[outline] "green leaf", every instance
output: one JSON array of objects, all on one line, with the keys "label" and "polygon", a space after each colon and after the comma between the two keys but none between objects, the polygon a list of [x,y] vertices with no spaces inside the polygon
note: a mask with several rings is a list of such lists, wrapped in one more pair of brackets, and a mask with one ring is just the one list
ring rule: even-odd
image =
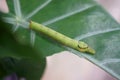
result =
[{"label": "green leaf", "polygon": [[33,61],[24,59],[19,61],[18,61],[15,67],[17,68],[15,68],[17,75],[18,73],[19,77],[23,77],[27,79],[28,80],[40,80],[40,77],[42,77],[45,66],[45,59],[44,59],[40,61],[35,61],[37,62]]},{"label": "green leaf", "polygon": [[32,79],[36,80],[40,80],[40,77],[42,77],[44,71],[45,65],[45,61],[46,63],[45,59],[41,59],[41,61],[35,61],[28,59],[19,59],[21,60],[11,58],[9,57],[5,58],[0,59],[0,80],[2,76],[3,77],[6,77],[7,74],[7,76],[12,74],[14,74],[12,73],[16,74],[16,77],[20,79],[21,78],[25,78],[27,80],[34,80]]},{"label": "green leaf", "polygon": [[[9,12],[8,17],[4,18],[8,23],[12,23],[14,26],[14,33],[16,38],[20,43],[25,44],[31,44],[34,48],[37,51],[45,57],[64,50],[66,49],[59,45],[55,43],[55,41],[48,38],[47,37],[37,33],[31,32],[26,29],[22,27],[28,28],[28,26],[26,25],[21,26],[22,24],[21,23],[17,25],[15,25],[21,21],[25,22],[28,20],[32,20],[40,23],[68,36],[75,39],[79,40],[83,40],[96,50],[96,54],[94,55],[85,54],[81,53],[69,48],[65,48],[71,51],[75,54],[79,56],[82,56],[86,58],[106,71],[117,78],[120,79],[120,69],[119,71],[120,63],[120,42],[119,44],[120,38],[120,27],[118,23],[103,9],[98,4],[91,0],[63,0],[65,1],[57,0],[42,0],[38,1],[30,0],[28,1],[24,0],[20,0],[20,4],[18,0],[12,0],[15,2],[9,1],[8,1],[10,9],[10,14]],[[19,4],[21,5],[19,7],[18,3]]]},{"label": "green leaf", "polygon": [[27,45],[20,44],[20,43],[16,41],[15,37],[13,35],[8,29],[9,25],[7,25],[0,20],[0,25],[3,25],[0,28],[0,33],[1,31],[0,38],[0,78],[4,77],[13,73],[14,73],[18,74],[16,75],[20,77],[24,77],[28,80],[31,80],[36,79],[34,80],[39,80],[43,73],[45,66],[46,62],[44,57],[40,54],[40,51],[39,53],[32,48],[31,46]]},{"label": "green leaf", "polygon": [[0,25],[2,25],[0,31],[1,32],[0,37],[0,58],[6,57],[10,57],[10,56],[14,58],[19,58],[17,59],[26,58],[35,60],[39,60],[43,57],[40,56],[42,55],[40,54],[31,47],[32,46],[20,44],[15,38],[8,28],[6,28],[10,26],[8,25],[7,25],[0,20]]}]

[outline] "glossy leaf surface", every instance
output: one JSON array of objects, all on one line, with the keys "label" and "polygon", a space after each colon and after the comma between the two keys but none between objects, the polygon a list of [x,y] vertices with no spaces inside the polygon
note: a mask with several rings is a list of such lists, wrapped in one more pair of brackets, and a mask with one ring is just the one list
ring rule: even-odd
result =
[{"label": "glossy leaf surface", "polygon": [[[91,0],[63,0],[65,1],[57,0],[35,0],[37,1],[32,0],[26,1],[28,0],[13,0],[13,2],[11,1],[8,2],[10,8],[10,12],[6,18],[6,22],[14,24],[13,31],[15,31],[14,34],[16,38],[20,43],[25,44],[31,44],[34,48],[37,51],[45,57],[55,53],[58,52],[62,51],[66,49],[71,51],[79,56],[81,56],[81,55],[102,68],[117,78],[120,79],[120,68],[119,70],[120,64],[120,42],[119,44],[120,38],[120,25],[103,9],[98,4]],[[27,21],[32,20],[47,26],[61,33],[65,34],[65,35],[78,40],[83,40],[96,50],[96,55],[84,54],[69,48],[65,48],[65,49],[59,45],[53,40],[43,35],[36,33],[32,32],[27,29],[23,28],[23,26],[16,25],[14,21],[17,20],[16,17],[18,17],[18,19],[23,20]],[[15,4],[19,4],[20,5],[15,5]],[[28,26],[24,26],[26,27],[28,28]]]}]

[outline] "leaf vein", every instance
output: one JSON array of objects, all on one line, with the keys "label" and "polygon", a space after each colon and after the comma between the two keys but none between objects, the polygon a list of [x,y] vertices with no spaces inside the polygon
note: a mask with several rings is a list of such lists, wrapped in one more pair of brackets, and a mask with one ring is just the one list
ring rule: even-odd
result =
[{"label": "leaf vein", "polygon": [[90,37],[101,34],[110,32],[115,31],[116,31],[120,30],[120,28],[114,28],[112,29],[103,30],[92,32],[90,32],[79,36],[74,39],[79,40],[80,40]]},{"label": "leaf vein", "polygon": [[26,18],[27,19],[31,17],[41,10],[49,4],[52,0],[49,0],[47,1],[41,5],[39,6],[34,10],[30,13],[28,15]]},{"label": "leaf vein", "polygon": [[90,8],[91,8],[95,5],[90,6],[92,5],[85,7],[81,9],[71,12],[65,14],[54,18],[42,23],[44,25],[48,25],[53,23],[64,19],[76,14],[89,9]]},{"label": "leaf vein", "polygon": [[103,65],[105,65],[111,63],[116,63],[120,62],[120,59],[107,59],[105,60],[104,60],[100,63]]},{"label": "leaf vein", "polygon": [[14,2],[14,8],[16,16],[22,17],[21,8],[19,0],[13,0]]}]

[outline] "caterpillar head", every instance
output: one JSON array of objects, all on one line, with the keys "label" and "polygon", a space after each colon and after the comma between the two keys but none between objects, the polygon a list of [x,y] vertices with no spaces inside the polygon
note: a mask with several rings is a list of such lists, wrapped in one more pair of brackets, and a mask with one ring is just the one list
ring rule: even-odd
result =
[{"label": "caterpillar head", "polygon": [[78,43],[78,47],[81,52],[87,52],[88,53],[95,54],[95,50],[88,46],[85,42],[79,41]]}]

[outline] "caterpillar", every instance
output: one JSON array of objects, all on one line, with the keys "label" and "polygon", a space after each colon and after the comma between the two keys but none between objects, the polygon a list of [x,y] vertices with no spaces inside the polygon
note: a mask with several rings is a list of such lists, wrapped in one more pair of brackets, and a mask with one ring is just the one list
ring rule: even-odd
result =
[{"label": "caterpillar", "polygon": [[86,53],[95,54],[95,50],[88,46],[88,44],[86,44],[86,43],[82,41],[78,41],[69,37],[66,36],[58,32],[43,25],[33,21],[30,21],[29,28],[36,31],[44,34],[59,42],[64,45],[68,47],[72,48],[81,52]]}]

